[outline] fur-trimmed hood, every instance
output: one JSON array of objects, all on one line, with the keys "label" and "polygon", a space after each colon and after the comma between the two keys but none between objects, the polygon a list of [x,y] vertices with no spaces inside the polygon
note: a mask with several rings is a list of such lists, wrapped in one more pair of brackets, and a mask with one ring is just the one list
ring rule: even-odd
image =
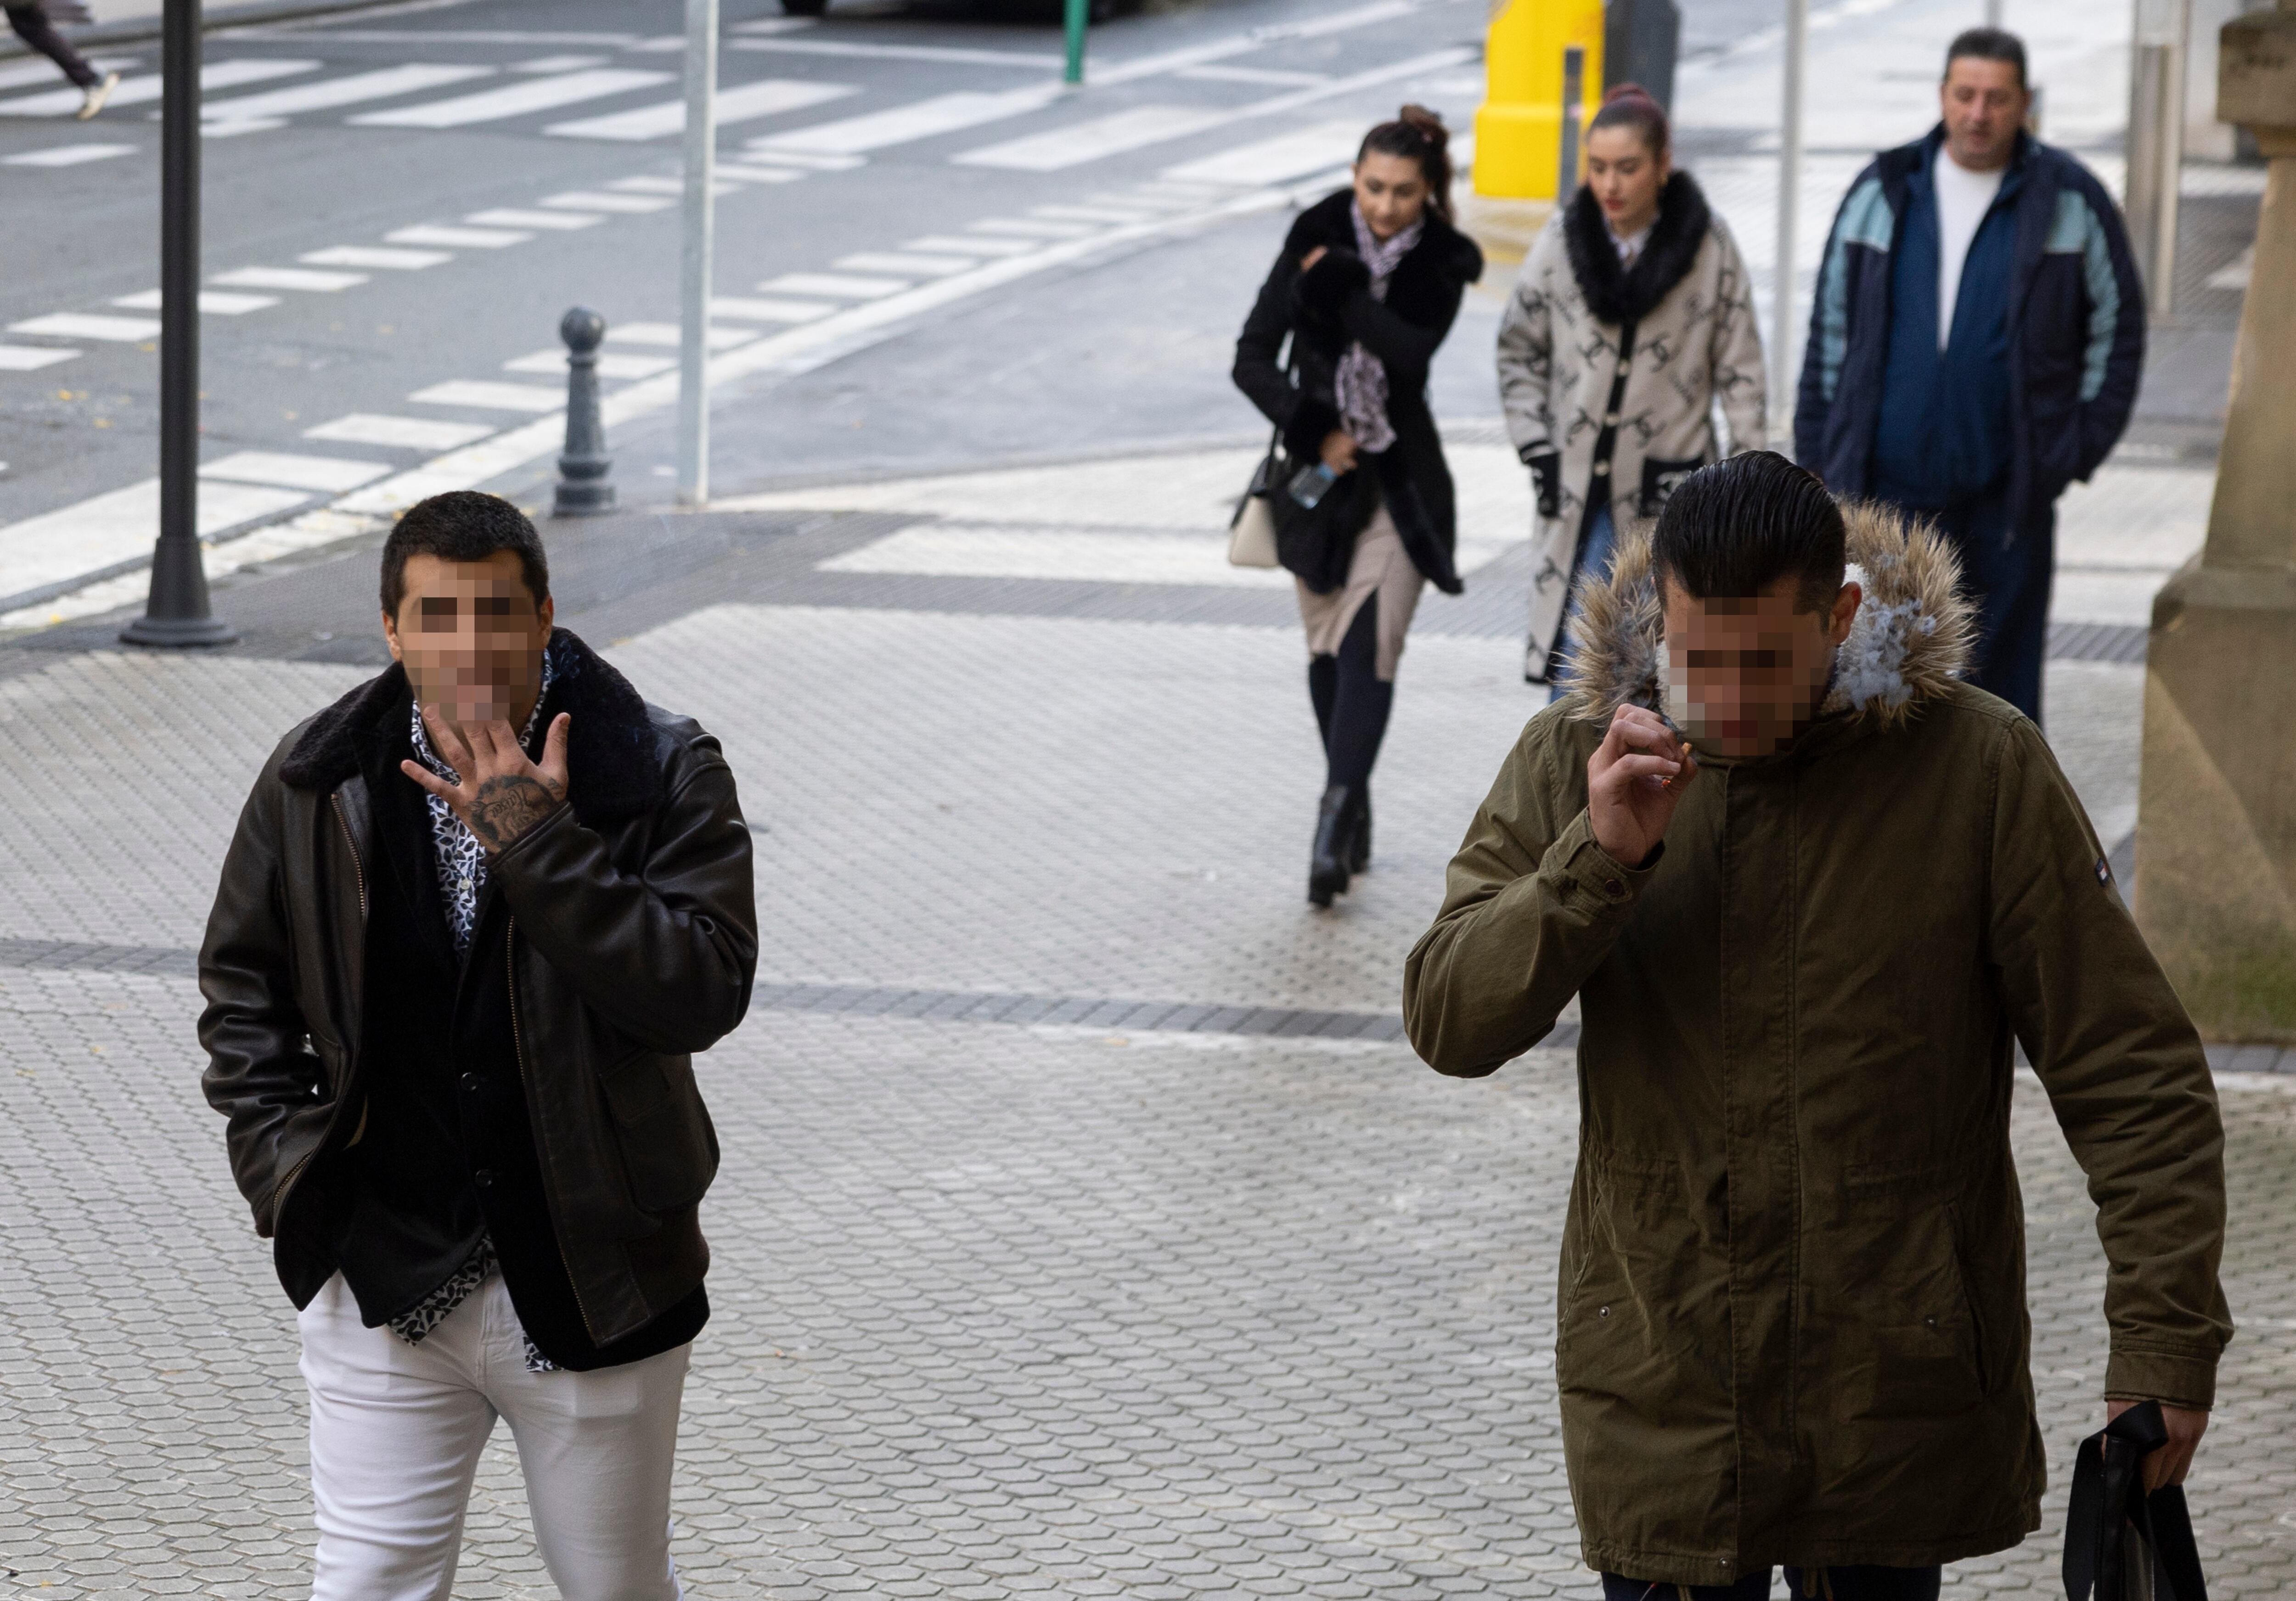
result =
[{"label": "fur-trimmed hood", "polygon": [[[652,810],[662,797],[663,767],[650,709],[628,681],[573,633],[555,628],[548,644],[551,674],[548,711],[570,715],[567,763],[575,778],[569,796],[578,819],[590,826],[619,822]],[[329,791],[361,772],[365,746],[387,733],[386,721],[395,715],[403,724],[412,696],[403,667],[395,663],[385,672],[354,689],[304,724],[279,772],[282,781],[295,788]]]},{"label": "fur-trimmed hood", "polygon": [[[1900,726],[1921,702],[1940,694],[1968,667],[1973,647],[1974,613],[1958,588],[1958,560],[1936,529],[1884,504],[1846,501],[1848,578],[1861,584],[1865,597],[1837,661],[1821,716],[1852,715],[1879,729]],[[1607,582],[1587,585],[1579,616],[1572,622],[1574,683],[1563,701],[1568,716],[1586,722],[1606,722],[1620,705],[1630,702],[1666,713],[1663,615],[1651,561],[1650,524],[1624,533]]]}]

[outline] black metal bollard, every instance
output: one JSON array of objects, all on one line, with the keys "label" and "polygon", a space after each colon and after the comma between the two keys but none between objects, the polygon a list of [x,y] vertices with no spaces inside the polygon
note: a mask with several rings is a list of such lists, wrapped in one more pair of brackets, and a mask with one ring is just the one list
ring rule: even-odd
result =
[{"label": "black metal bollard", "polygon": [[570,310],[562,320],[560,333],[570,351],[566,437],[553,510],[554,516],[589,516],[610,512],[616,508],[616,489],[609,478],[612,458],[606,453],[597,372],[597,350],[606,333],[606,321],[598,313],[578,306]]}]

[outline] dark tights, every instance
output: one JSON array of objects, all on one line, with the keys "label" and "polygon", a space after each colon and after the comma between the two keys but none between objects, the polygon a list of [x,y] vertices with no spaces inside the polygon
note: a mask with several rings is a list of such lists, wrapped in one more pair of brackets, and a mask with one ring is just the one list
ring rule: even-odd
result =
[{"label": "dark tights", "polygon": [[85,89],[99,83],[101,76],[57,33],[41,4],[36,4],[8,6],[4,11],[11,28],[29,46],[52,59],[74,85]]},{"label": "dark tights", "polygon": [[1394,685],[1377,678],[1376,614],[1377,594],[1366,600],[1353,620],[1336,655],[1312,656],[1308,670],[1309,689],[1327,756],[1327,785],[1345,785],[1357,798],[1365,791],[1393,704]]}]

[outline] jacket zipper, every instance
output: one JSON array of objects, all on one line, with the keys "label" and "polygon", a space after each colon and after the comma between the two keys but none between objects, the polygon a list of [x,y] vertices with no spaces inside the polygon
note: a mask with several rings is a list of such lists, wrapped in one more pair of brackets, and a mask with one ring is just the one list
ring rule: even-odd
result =
[{"label": "jacket zipper", "polygon": [[[348,1097],[339,1093],[317,1142],[275,1184],[271,1206],[271,1223],[275,1236],[288,1194],[311,1160],[325,1145]],[[348,821],[343,811],[339,793],[330,792],[330,803],[342,830],[353,866],[362,926],[368,918],[368,903],[362,863]]]},{"label": "jacket zipper", "polygon": [[[530,1121],[533,1103],[520,1022],[514,965],[515,916],[509,918],[505,932],[505,976],[514,1050],[522,1091],[526,1094]],[[566,1254],[562,1238],[556,1239],[561,1262],[587,1335],[594,1347],[603,1345]],[[547,1205],[547,1174],[544,1174],[545,1201]],[[554,1237],[558,1234],[554,1218]]]}]

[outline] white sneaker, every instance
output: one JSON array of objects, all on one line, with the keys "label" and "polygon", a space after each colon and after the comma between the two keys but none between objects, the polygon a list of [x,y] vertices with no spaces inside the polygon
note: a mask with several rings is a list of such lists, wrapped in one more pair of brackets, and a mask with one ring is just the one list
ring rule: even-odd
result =
[{"label": "white sneaker", "polygon": [[84,100],[81,107],[75,114],[77,120],[86,120],[92,118],[102,109],[121,78],[117,69],[107,73],[100,83],[84,90]]}]

